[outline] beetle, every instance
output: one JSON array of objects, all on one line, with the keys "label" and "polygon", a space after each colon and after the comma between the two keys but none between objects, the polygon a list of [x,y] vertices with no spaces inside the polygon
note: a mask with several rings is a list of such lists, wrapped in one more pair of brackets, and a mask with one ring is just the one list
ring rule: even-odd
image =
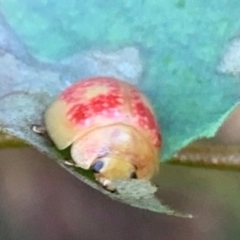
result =
[{"label": "beetle", "polygon": [[93,171],[98,182],[108,190],[113,191],[115,188],[113,181],[117,179],[129,179],[133,178],[150,180],[158,171],[159,167],[158,161],[162,142],[160,130],[156,117],[149,101],[145,95],[136,87],[125,81],[117,79],[113,77],[100,76],[80,80],[64,90],[48,107],[44,114],[45,127],[48,134],[58,149],[63,150],[70,146],[71,157],[75,165],[84,169]]}]

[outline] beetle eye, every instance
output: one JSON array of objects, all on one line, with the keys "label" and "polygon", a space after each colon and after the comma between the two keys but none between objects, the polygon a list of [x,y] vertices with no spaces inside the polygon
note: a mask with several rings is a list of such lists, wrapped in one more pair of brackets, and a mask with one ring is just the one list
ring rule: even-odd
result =
[{"label": "beetle eye", "polygon": [[91,167],[92,170],[97,173],[100,172],[100,171],[102,168],[104,164],[102,161],[98,161],[94,163]]},{"label": "beetle eye", "polygon": [[131,179],[137,179],[137,175],[136,172],[132,172],[130,176]]}]

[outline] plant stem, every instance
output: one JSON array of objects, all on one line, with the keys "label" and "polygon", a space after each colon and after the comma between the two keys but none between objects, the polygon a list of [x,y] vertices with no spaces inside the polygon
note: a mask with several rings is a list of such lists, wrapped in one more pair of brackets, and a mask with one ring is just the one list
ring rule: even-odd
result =
[{"label": "plant stem", "polygon": [[174,155],[172,159],[167,163],[174,164],[191,166],[202,167],[224,169],[240,170],[240,145],[229,145],[218,142],[216,142],[209,140],[201,140],[191,144]]}]

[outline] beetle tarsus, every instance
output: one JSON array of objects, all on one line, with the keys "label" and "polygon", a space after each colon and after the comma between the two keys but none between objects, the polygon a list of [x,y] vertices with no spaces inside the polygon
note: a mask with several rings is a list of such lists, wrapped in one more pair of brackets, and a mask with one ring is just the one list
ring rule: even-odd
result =
[{"label": "beetle tarsus", "polygon": [[98,175],[99,174],[95,174],[95,178],[97,182],[98,181],[104,188],[110,192],[115,193],[117,192],[116,188],[112,181],[108,179]]},{"label": "beetle tarsus", "polygon": [[64,164],[68,166],[77,167],[77,165],[73,162],[70,160],[66,160],[65,159]]},{"label": "beetle tarsus", "polygon": [[36,133],[42,135],[46,133],[46,130],[44,126],[42,125],[35,124],[31,126],[31,130]]}]

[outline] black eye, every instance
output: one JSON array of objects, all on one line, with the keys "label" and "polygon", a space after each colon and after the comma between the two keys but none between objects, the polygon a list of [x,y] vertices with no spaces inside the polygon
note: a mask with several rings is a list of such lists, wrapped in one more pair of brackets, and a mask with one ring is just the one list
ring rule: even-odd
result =
[{"label": "black eye", "polygon": [[104,164],[102,161],[98,161],[94,163],[91,167],[92,170],[97,173],[101,170]]},{"label": "black eye", "polygon": [[132,172],[130,176],[131,179],[137,179],[137,175],[136,172]]}]

